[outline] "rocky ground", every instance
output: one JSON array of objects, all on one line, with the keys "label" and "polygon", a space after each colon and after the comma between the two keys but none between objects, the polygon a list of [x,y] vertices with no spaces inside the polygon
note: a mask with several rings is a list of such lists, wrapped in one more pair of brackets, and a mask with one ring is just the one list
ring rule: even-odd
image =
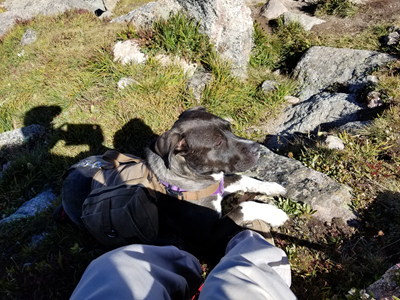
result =
[{"label": "rocky ground", "polygon": [[[394,0],[364,0],[364,3],[361,7],[356,15],[350,18],[342,18],[334,16],[321,16],[319,17],[327,22],[313,27],[312,31],[321,35],[334,35],[341,36],[345,34],[355,35],[367,27],[381,22],[384,20],[388,22],[399,20],[400,12],[400,1]],[[312,1],[306,1],[284,0],[281,1],[290,12],[301,13],[305,13],[311,15],[315,13],[316,6]],[[261,24],[264,29],[270,30],[271,26],[270,21],[259,15],[260,7],[258,0],[249,3],[252,11],[252,16],[254,20]]]}]

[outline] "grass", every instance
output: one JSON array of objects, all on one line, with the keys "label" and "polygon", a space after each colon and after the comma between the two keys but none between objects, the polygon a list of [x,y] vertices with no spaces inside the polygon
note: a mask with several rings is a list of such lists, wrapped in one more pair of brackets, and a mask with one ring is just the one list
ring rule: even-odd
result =
[{"label": "grass", "polygon": [[357,12],[358,8],[357,5],[353,4],[353,2],[349,0],[319,0],[317,4],[316,13],[316,15],[333,15],[344,18],[354,16]]},{"label": "grass", "polygon": [[[45,129],[43,135],[18,147],[3,147],[0,151],[0,166],[9,162],[0,179],[0,214],[3,218],[13,213],[22,203],[49,187],[59,195],[62,183],[62,175],[69,166],[88,155],[99,154],[110,148],[142,156],[145,143],[170,128],[181,112],[199,103],[186,90],[187,76],[176,66],[162,67],[153,57],[159,53],[181,56],[213,74],[213,82],[207,86],[200,101],[211,112],[230,120],[237,135],[261,141],[266,133],[257,129],[270,117],[277,114],[285,101],[283,97],[293,94],[297,83],[288,76],[303,53],[312,46],[319,45],[377,50],[399,55],[399,47],[384,47],[380,41],[389,31],[389,24],[379,24],[365,29],[357,35],[321,36],[305,31],[296,23],[286,26],[279,19],[270,34],[255,25],[255,48],[251,56],[248,81],[241,81],[230,74],[230,65],[220,59],[207,37],[198,32],[198,24],[182,12],[166,20],[158,20],[152,28],[139,30],[100,20],[84,10],[72,10],[54,17],[38,17],[26,22],[19,22],[0,42],[0,133],[31,124],[41,124]],[[339,223],[324,224],[313,218],[312,207],[283,198],[276,199],[278,205],[291,214],[291,221],[277,232],[277,245],[287,252],[293,271],[293,290],[300,299],[343,299],[352,287],[360,290],[376,279],[392,264],[398,262],[399,216],[400,128],[400,68],[398,63],[373,72],[381,81],[373,88],[382,94],[388,108],[363,131],[355,134],[335,131],[347,145],[344,151],[329,150],[317,139],[311,144],[295,144],[287,155],[353,188],[353,207],[360,215],[359,228],[354,231],[345,231]],[[0,227],[0,299],[63,299],[69,297],[89,262],[107,250],[86,233],[71,225],[59,226],[51,222],[51,209],[32,218],[14,222]],[[134,37],[150,57],[147,63],[142,65],[128,64],[123,66],[113,60],[112,48],[116,41]],[[38,41],[23,48],[18,44],[27,28],[36,29]],[[124,0],[117,5],[116,14],[123,14],[144,3]],[[116,83],[123,77],[132,77],[139,83],[119,91]],[[264,80],[276,80],[277,89],[266,94],[259,88]],[[32,240],[32,236],[44,234],[43,240],[36,245]],[[275,73],[278,68],[282,75]]]},{"label": "grass", "polygon": [[255,46],[250,59],[250,65],[253,67],[266,67],[270,69],[277,69],[281,68],[289,72],[293,69],[299,58],[303,55],[305,51],[313,45],[311,34],[305,31],[298,22],[293,22],[285,26],[283,22],[283,18],[279,18],[274,29],[274,34],[271,35],[263,31],[261,27],[256,23],[254,27],[255,32],[254,34]]}]

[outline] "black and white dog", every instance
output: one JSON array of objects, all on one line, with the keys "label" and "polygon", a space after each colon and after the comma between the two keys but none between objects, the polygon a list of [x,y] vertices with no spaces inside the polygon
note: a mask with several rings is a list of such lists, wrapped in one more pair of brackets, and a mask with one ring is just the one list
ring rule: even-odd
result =
[{"label": "black and white dog", "polygon": [[[194,253],[218,251],[222,253],[229,238],[241,229],[240,224],[244,221],[256,219],[261,219],[275,227],[283,224],[288,218],[284,212],[273,205],[251,201],[242,202],[235,207],[226,215],[222,215],[221,203],[224,196],[240,191],[273,195],[280,195],[285,194],[285,188],[276,183],[260,181],[249,177],[235,174],[248,170],[256,164],[259,157],[259,144],[249,140],[241,138],[233,134],[229,122],[210,113],[203,107],[195,107],[182,113],[171,129],[166,132],[150,144],[146,151],[147,155],[146,162],[148,167],[169,192],[165,195],[157,203],[159,214],[159,240],[154,244],[174,244],[173,240],[167,241],[172,235],[184,244],[183,248]],[[82,170],[78,168],[69,173],[64,183],[63,192],[63,206],[68,216],[76,223],[82,226],[80,218],[82,203],[91,190],[91,180],[96,170]],[[199,192],[196,200],[180,200],[173,196],[188,192]]]}]

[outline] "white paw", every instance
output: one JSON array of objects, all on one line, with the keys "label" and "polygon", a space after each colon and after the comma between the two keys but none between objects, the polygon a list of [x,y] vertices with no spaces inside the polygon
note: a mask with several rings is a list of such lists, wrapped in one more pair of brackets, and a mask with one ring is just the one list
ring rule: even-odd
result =
[{"label": "white paw", "polygon": [[259,187],[259,191],[258,192],[265,194],[269,196],[284,195],[286,194],[286,189],[281,185],[277,183],[271,182],[261,182]]},{"label": "white paw", "polygon": [[248,221],[254,220],[256,219],[260,219],[268,223],[273,227],[278,227],[284,224],[288,218],[287,214],[283,211],[274,205],[254,202],[250,201],[241,203],[241,211],[243,214],[243,220]]}]

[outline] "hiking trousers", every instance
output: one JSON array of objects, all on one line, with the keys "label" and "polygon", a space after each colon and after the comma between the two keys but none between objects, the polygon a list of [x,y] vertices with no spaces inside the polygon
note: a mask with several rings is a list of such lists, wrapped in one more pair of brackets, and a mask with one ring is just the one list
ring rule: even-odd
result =
[{"label": "hiking trousers", "polygon": [[[173,246],[155,246],[135,244],[118,248],[99,257],[88,266],[70,299],[75,300],[91,299],[112,300],[165,300],[169,299],[183,300],[192,299],[202,282],[202,271],[199,261],[192,255]],[[225,255],[217,265],[209,274],[205,281],[199,296],[199,300],[212,299],[236,300],[250,299],[254,300],[263,299],[290,300],[296,298],[290,289],[291,277],[289,262],[284,252],[268,243],[262,236],[253,231],[245,230],[234,236],[228,244]]]}]

